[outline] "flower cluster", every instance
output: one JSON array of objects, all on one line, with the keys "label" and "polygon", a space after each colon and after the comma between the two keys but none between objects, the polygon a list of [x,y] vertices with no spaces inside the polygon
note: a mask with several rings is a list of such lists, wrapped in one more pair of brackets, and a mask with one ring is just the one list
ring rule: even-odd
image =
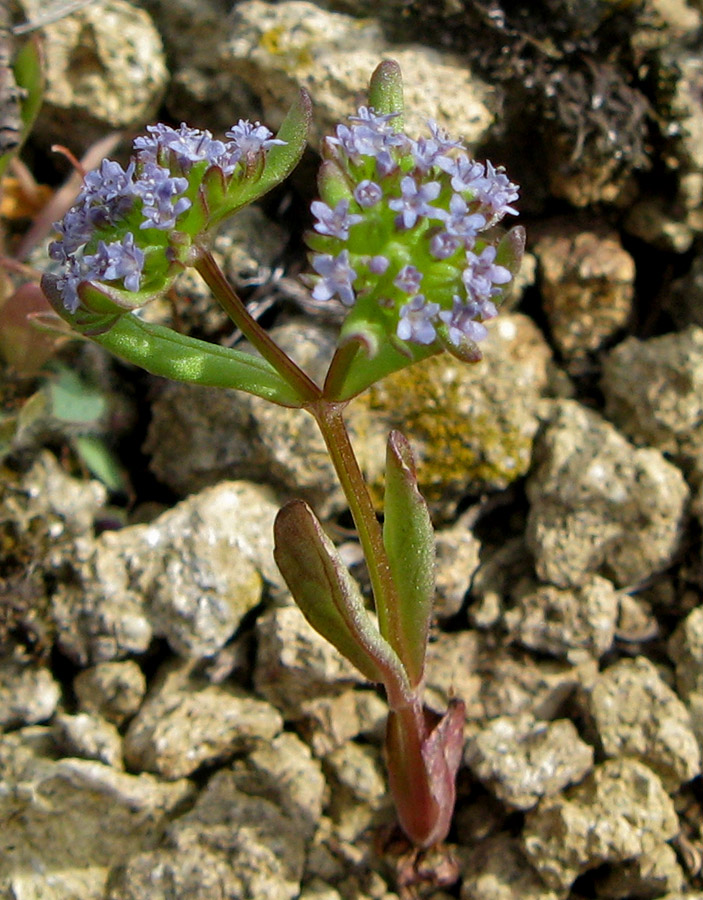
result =
[{"label": "flower cluster", "polygon": [[313,298],[324,301],[336,296],[347,307],[362,308],[366,321],[378,321],[400,341],[429,346],[439,340],[445,345],[470,347],[487,334],[482,322],[496,315],[496,302],[512,278],[511,270],[500,263],[499,250],[487,232],[507,214],[514,215],[518,189],[501,169],[471,159],[460,141],[453,140],[433,122],[429,122],[429,136],[414,140],[394,128],[395,113],[381,114],[362,106],[348,124],[338,125],[335,135],[326,139],[320,185],[322,199],[312,203],[315,232],[308,235],[314,278]]},{"label": "flower cluster", "polygon": [[87,174],[76,202],[62,220],[54,225],[58,237],[49,245],[49,255],[63,265],[63,271],[57,283],[66,310],[74,313],[80,303],[78,287],[82,282],[105,284],[117,291],[136,292],[159,286],[158,281],[168,266],[180,261],[203,217],[194,215],[195,228],[189,227],[188,214],[196,205],[207,206],[200,189],[207,172],[217,169],[225,179],[243,178],[271,146],[283,144],[263,125],[241,120],[226,134],[227,142],[214,139],[211,133],[182,125],[177,129],[161,124],[147,127],[148,134],[136,138],[133,144],[135,154],[126,169],[115,161],[104,160],[98,169]]}]

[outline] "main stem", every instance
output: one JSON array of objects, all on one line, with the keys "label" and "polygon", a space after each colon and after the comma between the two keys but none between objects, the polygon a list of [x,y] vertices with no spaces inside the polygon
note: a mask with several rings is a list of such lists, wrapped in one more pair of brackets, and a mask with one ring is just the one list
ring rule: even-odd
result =
[{"label": "main stem", "polygon": [[399,604],[396,588],[392,577],[381,529],[370,494],[353,449],[342,414],[347,403],[336,403],[324,400],[319,400],[306,407],[316,419],[346,498],[360,539],[371,582],[380,632],[403,661],[403,655],[400,637],[402,633],[398,616]]},{"label": "main stem", "polygon": [[203,248],[194,264],[195,268],[210,288],[216,300],[249,341],[274,368],[288,384],[299,393],[303,401],[310,402],[320,398],[321,390],[307,375],[275,342],[248,312],[245,306],[226,278],[209,251]]}]

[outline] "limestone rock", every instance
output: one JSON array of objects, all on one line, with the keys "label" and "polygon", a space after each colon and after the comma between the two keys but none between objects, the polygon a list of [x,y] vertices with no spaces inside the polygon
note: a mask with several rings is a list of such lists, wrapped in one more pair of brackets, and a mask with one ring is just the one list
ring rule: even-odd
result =
[{"label": "limestone rock", "polygon": [[258,741],[269,741],[282,730],[281,714],[269,704],[253,697],[240,689],[206,683],[191,673],[192,665],[179,663],[165,667],[137,715],[132,720],[125,736],[125,760],[131,768],[157,773],[169,779],[175,779],[194,773],[199,767],[228,759],[234,754],[255,747]]},{"label": "limestone rock", "polygon": [[536,451],[537,464],[528,479],[527,492],[531,504],[527,528],[527,541],[534,555],[537,574],[542,580],[563,588],[583,584],[595,573],[609,577],[619,586],[635,584],[666,567],[676,553],[683,530],[689,492],[681,473],[655,449],[636,449],[598,415],[573,401],[557,401]]},{"label": "limestone rock", "polygon": [[16,782],[4,783],[0,792],[0,886],[8,896],[61,898],[71,896],[95,900],[101,899],[108,868],[123,861],[132,854],[157,846],[175,809],[192,797],[192,786],[184,779],[167,785],[148,775],[129,775],[97,762],[74,759],[49,760],[37,759],[28,762]]},{"label": "limestone rock", "polygon": [[140,568],[134,568],[134,582],[147,601],[148,616],[155,634],[164,636],[177,654],[189,658],[212,656],[236,631],[244,616],[261,601],[262,580],[253,558],[259,558],[251,539],[251,523],[255,521],[256,541],[261,539],[259,507],[246,488],[241,493],[236,485],[222,484],[185,500],[134,535],[142,542]]},{"label": "limestone rock", "polygon": [[521,578],[512,589],[510,599],[511,606],[503,613],[503,621],[512,639],[522,646],[543,653],[574,660],[585,653],[598,658],[609,650],[614,640],[619,610],[618,594],[611,582],[598,576],[593,576],[581,586],[567,589],[537,583],[531,578]]},{"label": "limestone rock", "polygon": [[122,747],[122,738],[115,726],[99,717],[83,713],[74,715],[62,714],[57,716],[52,723],[54,739],[59,750],[65,756],[94,760],[119,769],[123,769]]},{"label": "limestone rock", "polygon": [[86,712],[99,714],[108,721],[120,726],[137,712],[146,692],[146,679],[139,665],[131,660],[107,662],[85,669],[78,673],[72,684],[81,709]]},{"label": "limestone rock", "polygon": [[597,892],[599,897],[665,897],[669,900],[671,893],[682,890],[685,884],[684,872],[678,862],[675,850],[668,844],[653,840],[651,845],[644,854],[634,861],[628,861],[612,866],[609,871],[597,878]]},{"label": "limestone rock", "polygon": [[70,136],[72,151],[79,154],[108,130],[135,128],[154,116],[165,90],[168,76],[161,40],[148,14],[123,0],[108,0],[100,5],[88,4],[78,11],[46,27],[45,62],[46,87],[43,106],[37,128],[47,141],[64,141]]},{"label": "limestone rock", "polygon": [[387,784],[387,777],[378,750],[368,745],[361,745],[350,742],[335,750],[325,758],[324,764],[332,785],[330,815],[335,825],[336,832],[343,841],[354,841],[373,824],[379,824],[392,819],[393,815]]},{"label": "limestone rock", "polygon": [[137,525],[102,534],[98,539],[76,542],[73,561],[64,565],[60,583],[52,599],[54,617],[58,626],[60,644],[66,653],[82,663],[109,661],[145,651],[154,636],[165,636],[174,651],[189,659],[213,656],[235,632],[245,615],[261,601],[262,581],[259,568],[276,578],[268,551],[272,541],[270,531],[276,507],[265,492],[247,485],[223,483],[188,499],[170,509],[148,525]]},{"label": "limestone rock", "polygon": [[669,655],[675,664],[678,690],[682,697],[686,698],[694,692],[703,694],[703,607],[698,606],[689,613],[684,620],[680,622],[670,639],[668,647]]},{"label": "limestone rock", "polygon": [[585,659],[577,665],[571,665],[560,660],[535,660],[532,654],[502,651],[488,646],[479,658],[480,690],[476,707],[481,710],[481,719],[491,719],[501,716],[515,716],[528,711],[539,720],[550,720],[555,718],[565,701],[585,682],[590,682],[597,671],[597,663],[593,660]]},{"label": "limestone rock", "polygon": [[269,800],[244,794],[239,790],[234,773],[221,770],[213,776],[192,809],[173,823],[161,848],[135,854],[123,865],[114,868],[107,883],[106,900],[164,900],[175,895],[184,900],[216,900],[223,897],[249,897],[291,900],[298,896],[304,861],[304,842],[298,823],[286,815]]},{"label": "limestone rock", "polygon": [[598,224],[588,226],[558,220],[544,226],[544,231],[537,236],[533,248],[539,264],[544,311],[549,322],[551,336],[562,354],[569,359],[578,358],[598,349],[625,326],[631,313],[634,293],[635,264],[631,256],[623,248],[616,232]]},{"label": "limestone rock", "polygon": [[523,900],[562,900],[564,892],[548,889],[537,873],[527,861],[517,841],[506,834],[501,833],[462,853],[461,857],[463,874],[461,900],[514,900],[519,897]]},{"label": "limestone rock", "polygon": [[618,759],[603,763],[581,784],[561,796],[542,801],[537,808],[528,814],[522,837],[523,847],[530,861],[550,888],[566,891],[580,874],[608,863],[616,863],[638,859],[651,851],[654,844],[660,844],[672,838],[678,831],[678,821],[673,803],[656,775],[643,764],[634,760]]},{"label": "limestone rock", "polygon": [[623,756],[640,759],[658,773],[667,788],[674,790],[700,773],[700,755],[690,716],[683,703],[663,680],[654,665],[643,656],[632,660],[624,659],[605,669],[587,692],[587,707],[604,753],[609,757]]},{"label": "limestone rock", "polygon": [[528,713],[515,718],[501,717],[493,720],[468,742],[464,757],[465,763],[480,780],[500,799],[514,808],[525,810],[535,806],[542,797],[552,796],[568,785],[580,781],[593,767],[593,749],[581,740],[572,722],[564,719],[551,722],[535,721]]},{"label": "limestone rock", "polygon": [[461,609],[473,576],[479,564],[480,542],[470,530],[459,527],[438,530],[435,534],[436,558],[436,593],[433,612],[438,619],[450,618],[458,613]]},{"label": "limestone rock", "polygon": [[74,542],[72,558],[59,569],[57,587],[51,598],[51,610],[57,633],[57,643],[63,653],[80,665],[103,662],[145,652],[153,639],[153,631],[145,606],[144,599],[131,583],[128,568],[128,551],[135,555],[145,546],[143,541],[132,528],[113,533],[107,532],[98,539],[84,538]]},{"label": "limestone rock", "polygon": [[457,697],[465,702],[468,718],[480,717],[483,709],[477,701],[482,685],[481,663],[482,659],[482,642],[477,632],[468,630],[456,632],[438,632],[427,648],[425,673],[426,683],[425,703],[443,713],[452,697]]},{"label": "limestone rock", "polygon": [[21,725],[34,724],[50,719],[56,709],[61,697],[60,687],[47,668],[24,664],[8,660],[0,664],[0,727],[17,727]]},{"label": "limestone rock", "polygon": [[285,712],[286,717],[300,717],[301,705],[307,701],[322,695],[336,695],[351,684],[367,684],[366,679],[339,652],[310,626],[296,605],[271,610],[257,620],[258,648],[254,679],[256,691]]},{"label": "limestone rock", "polygon": [[680,695],[684,700],[691,716],[691,722],[703,754],[703,609],[697,606],[677,627],[669,641],[668,652],[675,664],[677,688]]},{"label": "limestone rock", "polygon": [[357,109],[358,96],[367,86],[371,74],[382,58],[393,55],[403,70],[407,124],[410,133],[424,133],[425,119],[432,118],[461,136],[471,145],[484,138],[493,120],[495,102],[490,87],[467,69],[459,57],[418,45],[389,47],[378,22],[324,11],[315,4],[301,0],[287,0],[272,5],[258,0],[246,0],[236,5],[231,22],[231,31],[221,50],[219,64],[260,97],[266,121],[277,125],[301,87],[308,88],[315,98],[315,116],[311,137],[313,145],[318,146],[321,136]]},{"label": "limestone rock", "polygon": [[312,697],[297,706],[301,732],[317,757],[323,757],[357,737],[361,736],[380,744],[384,737],[388,710],[388,705],[370,685],[368,689],[349,688],[336,695]]},{"label": "limestone rock", "polygon": [[627,338],[604,358],[602,385],[606,400],[606,414],[635,444],[655,447],[681,464],[697,485],[703,480],[703,431],[700,426],[703,416],[703,328],[691,326],[682,331],[641,341],[634,337]]},{"label": "limestone rock", "polygon": [[235,762],[233,770],[238,789],[251,796],[260,796],[273,801],[297,825],[306,838],[311,837],[317,827],[327,793],[327,786],[320,763],[313,758],[309,747],[293,733],[283,732],[267,743],[262,742],[242,759]]},{"label": "limestone rock", "polygon": [[3,493],[0,504],[0,520],[14,523],[18,531],[35,531],[40,527],[51,541],[53,549],[65,540],[91,532],[96,516],[107,500],[107,493],[103,485],[95,480],[83,480],[69,476],[61,466],[54,455],[47,450],[42,450],[14,490]]}]

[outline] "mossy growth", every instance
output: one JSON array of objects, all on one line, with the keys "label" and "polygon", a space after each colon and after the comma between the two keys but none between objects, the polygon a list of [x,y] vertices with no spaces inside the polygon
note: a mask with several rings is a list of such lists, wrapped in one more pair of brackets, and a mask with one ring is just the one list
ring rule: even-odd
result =
[{"label": "mossy growth", "polygon": [[[485,362],[476,367],[469,367],[442,354],[395,373],[374,386],[358,400],[382,416],[390,427],[398,428],[410,436],[417,455],[419,488],[428,501],[436,503],[457,500],[457,495],[502,489],[526,473],[530,462],[534,428],[526,422],[524,406],[519,397],[505,397],[505,389],[496,385]],[[371,486],[379,501],[382,494],[382,484]]]}]

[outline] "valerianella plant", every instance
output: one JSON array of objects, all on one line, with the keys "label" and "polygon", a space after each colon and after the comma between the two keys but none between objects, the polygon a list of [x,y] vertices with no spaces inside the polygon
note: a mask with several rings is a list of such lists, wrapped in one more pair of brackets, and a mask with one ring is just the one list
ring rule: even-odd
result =
[{"label": "valerianella plant", "polygon": [[[464,704],[457,699],[442,713],[425,708],[421,696],[434,590],[434,538],[427,507],[419,491],[409,442],[397,431],[389,435],[382,527],[354,454],[342,416],[351,398],[384,376],[443,350],[472,363],[482,358],[478,346],[519,266],[525,235],[519,227],[503,235],[496,226],[507,215],[514,215],[518,189],[501,169],[473,160],[464,146],[429,121],[427,135],[414,139],[403,132],[402,80],[396,62],[385,61],[372,76],[368,104],[325,140],[319,177],[320,199],[313,202],[314,230],[310,232],[312,297],[320,301],[339,301],[349,309],[323,386],[316,385],[250,316],[208,252],[209,235],[218,223],[274,186],[290,172],[302,154],[310,112],[308,96],[301,95],[276,137],[258,123],[238,122],[222,142],[194,128],[155,126],[134,142],[135,156],[125,170],[110,160],[88,175],[76,204],[64,218],[50,252],[63,271],[43,278],[43,287],[58,314],[72,326],[121,357],[159,375],[197,384],[239,388],[282,405],[303,408],[316,419],[350,506],[368,566],[376,616],[370,614],[359,589],[310,507],[295,500],[279,511],[275,526],[275,558],[292,594],[308,621],[370,680],[384,686],[390,709],[386,738],[389,777],[401,828],[419,851],[444,841],[450,827],[463,740]],[[181,270],[193,265],[261,356],[206,343],[142,321],[137,309],[167,289]]]}]

